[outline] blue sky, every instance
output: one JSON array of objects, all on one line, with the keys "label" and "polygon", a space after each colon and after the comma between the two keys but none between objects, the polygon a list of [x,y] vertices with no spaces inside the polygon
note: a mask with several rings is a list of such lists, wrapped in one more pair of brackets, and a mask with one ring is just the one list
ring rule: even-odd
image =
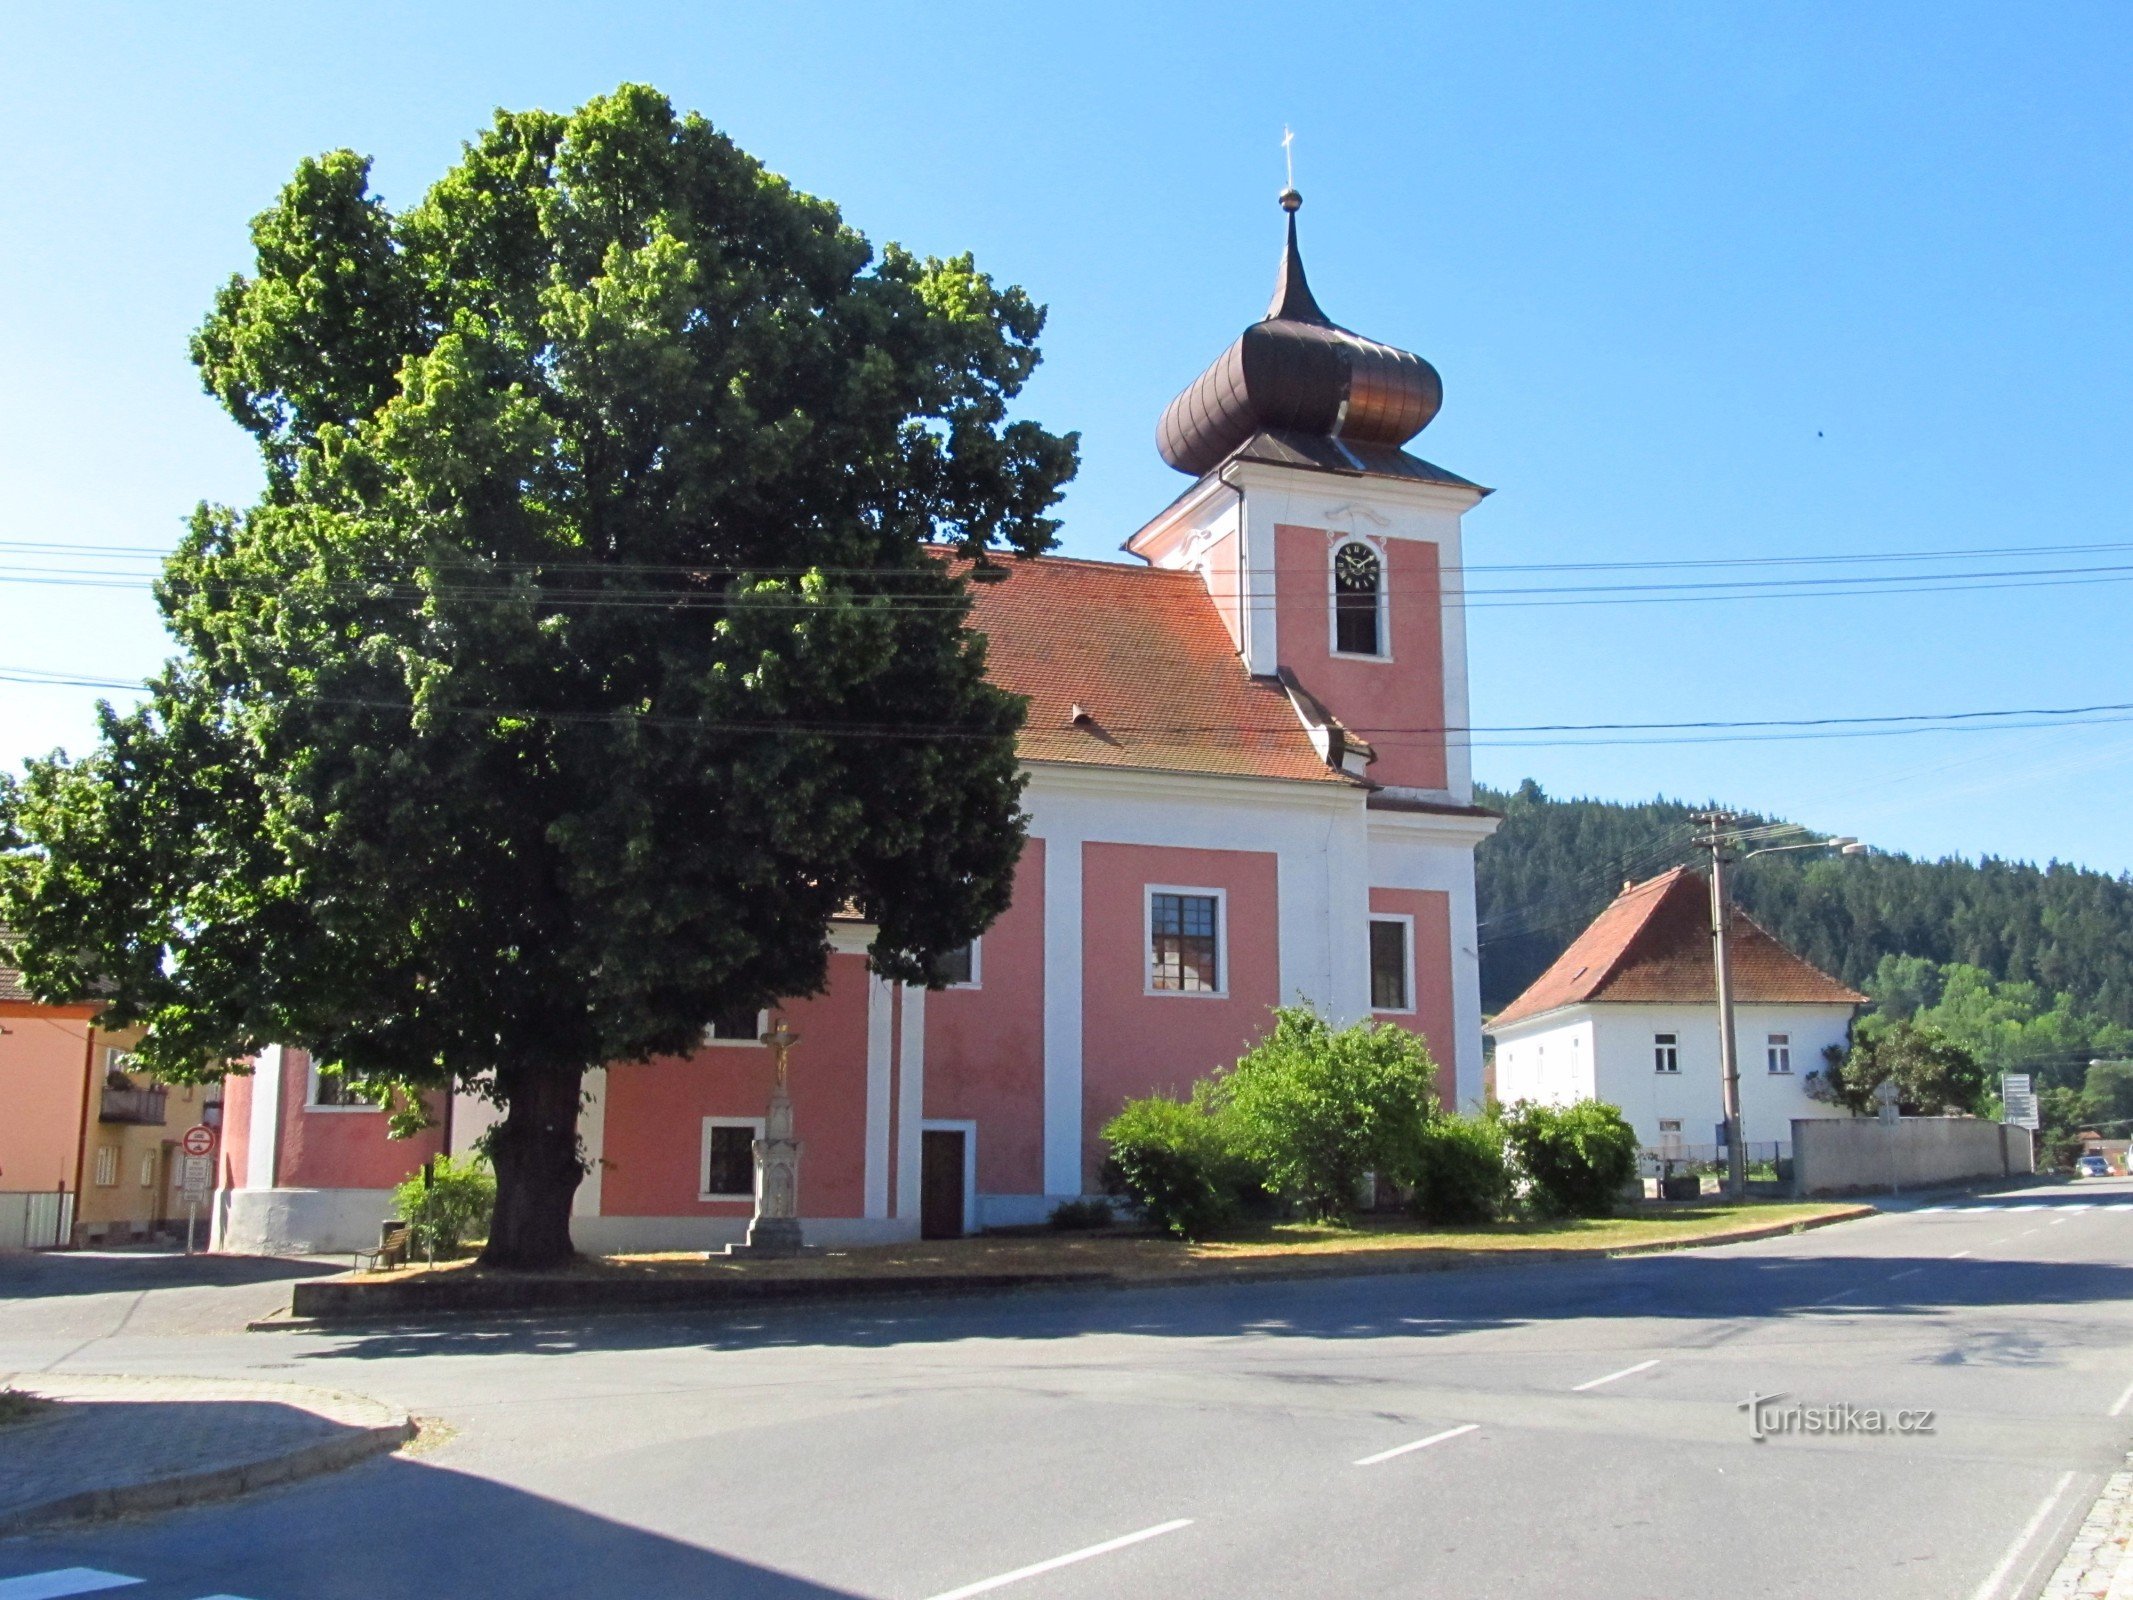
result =
[{"label": "blue sky", "polygon": [[[371,154],[387,200],[410,202],[498,105],[566,108],[627,78],[656,83],[878,239],[977,258],[1052,307],[1031,413],[1084,434],[1084,468],[1065,505],[1067,551],[1102,556],[1183,486],[1151,446],[1159,410],[1266,303],[1279,241],[1280,129],[1295,128],[1306,256],[1320,301],[1338,321],[1425,354],[1445,376],[1445,411],[1412,448],[1500,491],[1467,519],[1472,563],[1650,562],[2119,543],[2091,556],[1925,563],[1896,572],[2133,564],[2132,288],[2133,14],[2118,6],[1220,5],[541,5],[9,7],[0,86],[0,539],[167,546],[196,500],[249,501],[257,478],[249,443],[200,392],[183,352],[216,284],[247,264],[245,227],[304,154],[343,145]],[[2133,701],[2124,581],[1933,594],[1476,610],[1470,626],[1477,725],[1881,714]],[[2133,869],[2133,721],[1958,735],[1477,751],[1480,777],[1611,797],[1714,796],[1919,853],[1987,853]],[[0,582],[0,666],[127,677],[151,670],[165,646],[146,595]],[[89,741],[91,692],[0,683],[0,762]],[[1624,581],[1557,573],[1495,582]]]}]

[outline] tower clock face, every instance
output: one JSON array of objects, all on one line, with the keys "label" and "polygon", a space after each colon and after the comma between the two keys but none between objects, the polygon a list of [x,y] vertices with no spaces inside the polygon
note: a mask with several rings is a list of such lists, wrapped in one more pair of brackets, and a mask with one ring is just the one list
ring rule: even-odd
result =
[{"label": "tower clock face", "polygon": [[1337,586],[1343,591],[1353,593],[1373,593],[1377,586],[1377,557],[1368,547],[1355,543],[1348,543],[1337,552],[1335,569]]}]

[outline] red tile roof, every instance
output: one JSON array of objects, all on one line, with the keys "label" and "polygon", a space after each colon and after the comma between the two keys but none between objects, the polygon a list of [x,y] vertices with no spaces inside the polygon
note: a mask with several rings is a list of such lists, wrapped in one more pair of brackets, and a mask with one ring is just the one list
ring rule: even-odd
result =
[{"label": "red tile roof", "polygon": [[[1506,1025],[1577,1003],[1716,1003],[1708,880],[1685,867],[1677,869],[1625,889],[1539,978],[1492,1020],[1492,1026]],[[1736,1003],[1861,1004],[1866,999],[1789,950],[1735,906],[1729,924],[1729,960]]]},{"label": "red tile roof", "polygon": [[1286,692],[1275,681],[1249,676],[1200,577],[1189,572],[1059,557],[1000,561],[1005,578],[973,586],[972,626],[987,634],[991,680],[1031,701],[1018,752],[1025,761],[1260,777],[1355,785],[1321,759]]}]

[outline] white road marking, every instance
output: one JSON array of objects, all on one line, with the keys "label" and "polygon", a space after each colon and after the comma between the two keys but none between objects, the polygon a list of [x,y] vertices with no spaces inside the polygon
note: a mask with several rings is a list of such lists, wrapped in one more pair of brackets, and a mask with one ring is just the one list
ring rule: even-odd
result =
[{"label": "white road marking", "polygon": [[930,1600],[964,1600],[1076,1563],[1113,1552],[1190,1526],[1192,1519],[1177,1519],[935,1595]]},{"label": "white road marking", "polygon": [[1852,1295],[1859,1291],[1854,1287],[1849,1287],[1833,1294],[1808,1303],[1812,1306],[1818,1306],[1827,1305]]},{"label": "white road marking", "polygon": [[2032,1515],[1997,1565],[1973,1593],[1972,1600],[1992,1600],[2017,1565],[2025,1550],[2051,1515],[2057,1503],[2075,1477],[2073,1470],[2062,1474],[2048,1496]]},{"label": "white road marking", "polygon": [[1891,1275],[1887,1281],[1894,1282],[1915,1275],[1925,1269],[1921,1267],[1915,1267]]},{"label": "white road marking", "polygon": [[1972,1256],[1973,1252],[1969,1250],[1963,1250],[1951,1254],[1947,1259],[1952,1260],[1956,1260],[1968,1258]]},{"label": "white road marking", "polygon": [[1476,1430],[1479,1424],[1465,1424],[1446,1430],[1423,1439],[1404,1444],[1355,1461],[1353,1465],[1360,1467],[1378,1464],[1402,1455],[1423,1449]]},{"label": "white road marking", "polygon": [[87,1568],[76,1567],[36,1573],[0,1581],[0,1600],[52,1600],[140,1584],[144,1579]]},{"label": "white road marking", "polygon": [[1580,1392],[1589,1390],[1654,1367],[1660,1363],[1657,1357],[1592,1380],[1572,1386],[1572,1392]]},{"label": "white road marking", "polygon": [[2107,1416],[2114,1418],[2125,1414],[2129,1406],[2133,1404],[2133,1384],[2129,1384],[2127,1388],[2118,1398],[2107,1412]]}]

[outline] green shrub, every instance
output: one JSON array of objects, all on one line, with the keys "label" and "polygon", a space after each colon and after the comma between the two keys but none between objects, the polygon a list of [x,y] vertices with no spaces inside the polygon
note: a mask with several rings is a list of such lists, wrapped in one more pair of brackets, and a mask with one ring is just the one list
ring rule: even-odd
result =
[{"label": "green shrub", "polygon": [[1241,1059],[1234,1071],[1214,1081],[1206,1098],[1234,1119],[1240,1147],[1263,1169],[1268,1186],[1321,1219],[1343,1216],[1355,1208],[1364,1178],[1374,1171],[1396,1176],[1412,1171],[1421,1135],[1434,1113],[1436,1066],[1421,1038],[1405,1030],[1368,1021],[1337,1031],[1306,1008],[1281,1008],[1272,1031]]},{"label": "green shrub", "polygon": [[1442,1225],[1480,1224],[1499,1220],[1513,1190],[1513,1177],[1506,1149],[1506,1133],[1501,1117],[1492,1112],[1473,1116],[1444,1116],[1432,1120],[1420,1135],[1411,1181],[1410,1209],[1421,1220]]},{"label": "green shrub", "polygon": [[1185,1238],[1200,1238],[1234,1216],[1253,1177],[1249,1164],[1241,1159],[1225,1121],[1201,1096],[1190,1104],[1160,1095],[1127,1102],[1102,1130],[1110,1151],[1105,1170],[1106,1189],[1134,1200],[1153,1226]]},{"label": "green shrub", "polygon": [[411,1248],[429,1259],[450,1258],[465,1240],[485,1236],[495,1204],[496,1186],[494,1175],[478,1156],[456,1158],[441,1155],[428,1165],[427,1172],[418,1171],[397,1187],[393,1198],[394,1214],[407,1224]]},{"label": "green shrub", "polygon": [[1109,1201],[1097,1198],[1065,1200],[1053,1208],[1047,1218],[1050,1228],[1059,1231],[1082,1231],[1106,1228],[1114,1221],[1114,1213]]},{"label": "green shrub", "polygon": [[1503,1126],[1518,1174],[1528,1182],[1528,1201],[1543,1215],[1597,1217],[1611,1214],[1623,1187],[1636,1173],[1638,1137],[1616,1106],[1586,1099],[1564,1107],[1520,1103],[1503,1115]]}]

